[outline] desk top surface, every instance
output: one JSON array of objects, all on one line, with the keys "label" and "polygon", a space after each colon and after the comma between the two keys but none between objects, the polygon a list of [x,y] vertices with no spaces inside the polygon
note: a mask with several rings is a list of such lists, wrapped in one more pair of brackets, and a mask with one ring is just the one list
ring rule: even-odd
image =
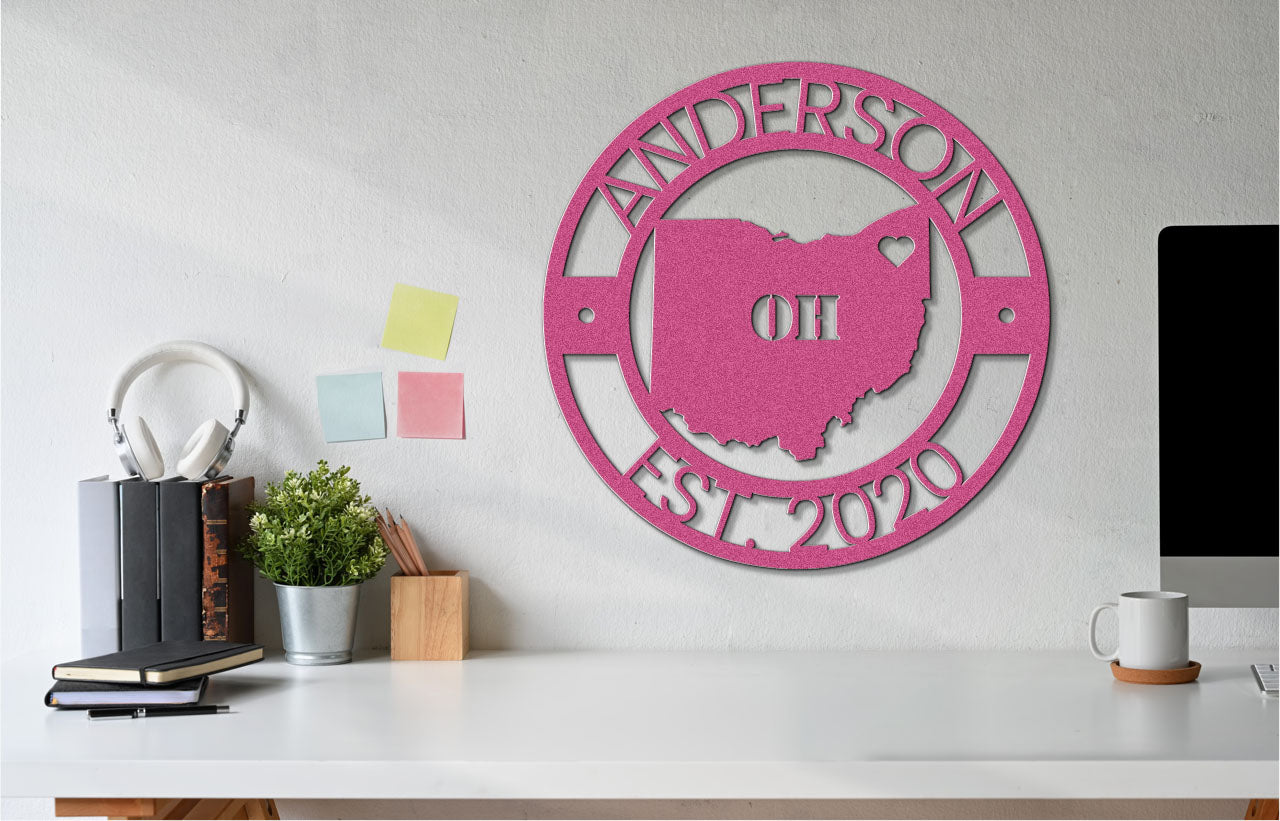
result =
[{"label": "desk top surface", "polygon": [[25,657],[6,663],[3,672],[0,790],[6,795],[276,797],[607,798],[1254,797],[1275,792],[1280,704],[1259,692],[1247,666],[1273,651],[1201,653],[1204,669],[1195,684],[1162,687],[1116,683],[1105,665],[1080,652],[974,653],[809,652],[796,653],[480,652],[461,662],[392,662],[382,655],[335,667],[294,667],[276,655],[261,663],[213,676],[204,703],[230,704],[231,714],[91,722],[79,711],[54,711],[41,706],[50,664]]}]

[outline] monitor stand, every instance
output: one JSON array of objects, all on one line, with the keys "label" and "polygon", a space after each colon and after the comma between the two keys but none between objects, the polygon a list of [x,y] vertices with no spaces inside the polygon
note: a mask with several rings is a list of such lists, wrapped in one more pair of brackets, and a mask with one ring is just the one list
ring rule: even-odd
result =
[{"label": "monitor stand", "polygon": [[1192,607],[1277,607],[1280,601],[1276,576],[1280,570],[1280,563],[1275,556],[1166,556],[1160,558],[1160,585],[1163,590],[1187,592]]}]

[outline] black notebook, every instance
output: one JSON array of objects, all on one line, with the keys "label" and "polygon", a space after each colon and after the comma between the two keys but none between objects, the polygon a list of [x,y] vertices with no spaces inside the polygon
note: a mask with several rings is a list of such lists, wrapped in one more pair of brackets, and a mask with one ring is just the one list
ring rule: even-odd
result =
[{"label": "black notebook", "polygon": [[79,709],[106,707],[147,707],[161,705],[187,705],[199,703],[209,680],[206,675],[172,684],[149,686],[82,681],[57,681],[45,696],[45,703],[48,707]]},{"label": "black notebook", "polygon": [[261,660],[264,655],[262,645],[221,641],[182,640],[155,643],[132,649],[57,665],[53,669],[53,678],[61,680],[90,681],[113,683],[130,683],[150,685],[170,683],[231,669]]}]

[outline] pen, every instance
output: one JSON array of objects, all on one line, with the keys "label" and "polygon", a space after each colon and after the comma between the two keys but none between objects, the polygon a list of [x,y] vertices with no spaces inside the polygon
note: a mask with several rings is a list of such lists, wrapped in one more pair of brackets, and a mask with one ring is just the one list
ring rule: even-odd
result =
[{"label": "pen", "polygon": [[204,706],[186,706],[164,707],[92,709],[88,710],[88,719],[119,719],[123,718],[132,719],[157,716],[193,715],[224,713],[229,712],[229,705],[208,705]]}]

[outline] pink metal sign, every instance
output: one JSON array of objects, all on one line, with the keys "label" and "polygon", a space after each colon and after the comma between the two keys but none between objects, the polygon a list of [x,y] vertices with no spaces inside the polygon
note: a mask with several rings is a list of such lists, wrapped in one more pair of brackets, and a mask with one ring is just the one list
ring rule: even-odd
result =
[{"label": "pink metal sign", "polygon": [[[874,558],[924,535],[952,516],[983,488],[1010,453],[1032,411],[1044,371],[1049,333],[1049,300],[1044,261],[1033,223],[1011,180],[984,145],[951,114],[913,90],[865,71],[817,63],[780,63],[738,69],[703,80],[667,98],[634,121],[600,156],[579,186],[559,226],[545,283],[544,322],[548,367],[565,420],[591,465],[617,495],[650,523],[683,543],[717,557],[759,566],[793,569],[830,567]],[[672,219],[665,216],[675,201],[709,175],[745,157],[796,150],[824,152],[856,162],[895,183],[915,204],[885,215],[856,234],[801,242],[741,219]],[[839,475],[797,479],[768,478],[734,468],[675,428],[666,413],[680,414],[689,433],[707,433],[716,443],[758,446],[771,439],[797,463],[809,463],[822,450],[830,421],[848,425],[869,393],[891,395],[895,384],[912,370],[931,297],[930,242],[935,231],[954,264],[962,316],[956,358],[939,399],[916,430],[879,459]],[[985,461],[962,466],[938,435],[964,389],[976,355],[1023,354],[1028,367],[1011,415]],[[569,379],[565,356],[615,354],[631,398],[652,433],[652,445],[615,465],[591,432]],[[1029,274],[976,276],[961,232],[1001,204],[1012,218]],[[615,269],[594,276],[566,275],[572,245],[591,199],[606,202],[629,237]],[[750,536],[733,542],[725,534],[736,505],[759,496],[780,499],[804,531],[787,550],[762,550]],[[647,377],[642,375],[632,341],[634,289],[641,252],[653,244],[652,351]],[[926,125],[941,135],[943,150],[930,168],[904,160],[904,139]],[[703,121],[708,105],[725,107],[737,123],[733,133],[711,136]],[[670,493],[652,498],[639,486],[644,474],[660,478],[665,464],[675,463]],[[901,495],[896,517],[876,516],[872,498],[884,495],[890,477]],[[699,508],[695,488],[718,491],[714,513],[700,529],[691,522]],[[828,515],[842,543],[810,543]],[[913,487],[941,500],[931,508],[909,509]],[[833,127],[842,110],[869,128]],[[899,105],[914,115],[896,123],[871,111],[894,112]],[[642,181],[617,172],[624,161],[644,170]],[[927,453],[946,469],[921,470],[920,459]],[[793,99],[778,101],[780,89],[797,89]],[[942,202],[948,195],[960,204],[949,211]],[[846,519],[855,507],[857,527]]]}]

